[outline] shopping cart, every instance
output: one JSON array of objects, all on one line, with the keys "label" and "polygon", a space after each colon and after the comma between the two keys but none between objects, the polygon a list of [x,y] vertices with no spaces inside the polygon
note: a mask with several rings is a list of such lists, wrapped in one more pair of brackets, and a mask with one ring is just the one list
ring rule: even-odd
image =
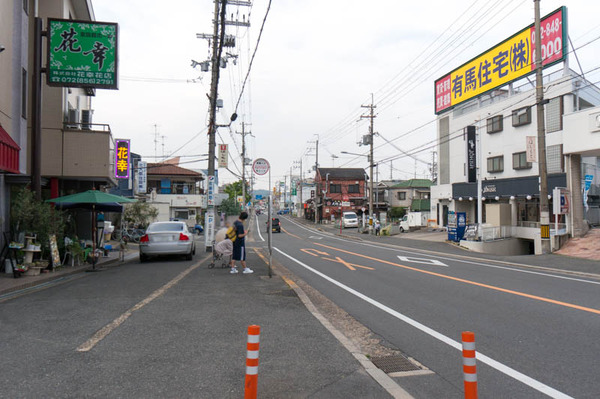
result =
[{"label": "shopping cart", "polygon": [[214,268],[216,264],[221,263],[221,268],[229,267],[231,261],[232,253],[231,251],[225,251],[221,252],[217,250],[216,245],[214,240],[212,246],[213,251],[212,252],[212,257],[211,261],[208,265],[208,268]]}]

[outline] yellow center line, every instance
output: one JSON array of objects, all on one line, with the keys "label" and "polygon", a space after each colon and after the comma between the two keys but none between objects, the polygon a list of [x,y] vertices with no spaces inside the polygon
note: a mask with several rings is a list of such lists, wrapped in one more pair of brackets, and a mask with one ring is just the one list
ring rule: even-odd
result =
[{"label": "yellow center line", "polygon": [[600,314],[600,310],[581,306],[544,297],[529,294],[473,281],[446,275],[430,271],[420,269],[392,262],[368,256],[321,244],[315,242],[312,244],[319,246],[349,254],[398,267],[430,275],[464,283],[489,289],[541,301],[588,312],[596,314]]},{"label": "yellow center line", "polygon": [[289,232],[285,229],[282,226],[281,229],[283,231],[287,234],[291,236],[296,238],[301,239],[300,237]]}]

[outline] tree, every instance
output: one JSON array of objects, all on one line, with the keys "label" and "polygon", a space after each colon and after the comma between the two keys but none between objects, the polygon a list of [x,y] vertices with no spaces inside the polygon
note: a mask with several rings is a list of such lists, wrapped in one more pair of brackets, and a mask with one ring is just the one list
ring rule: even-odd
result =
[{"label": "tree", "polygon": [[220,206],[220,212],[224,212],[228,215],[237,215],[240,211],[240,207],[235,198],[230,198],[223,200]]},{"label": "tree", "polygon": [[[242,180],[240,180],[229,184],[225,186],[224,191],[228,194],[230,199],[235,199],[233,200],[237,201],[237,197],[242,195]],[[251,197],[249,193],[249,185],[247,181],[246,182],[246,194],[245,203],[248,203],[251,199]]]},{"label": "tree", "polygon": [[56,235],[57,243],[62,244],[63,242],[65,226],[65,213],[53,208],[51,204],[36,200],[33,192],[29,188],[24,187],[12,198],[10,214],[11,214],[11,230],[14,236],[21,232],[35,235],[37,240],[41,245],[43,259],[50,254],[49,240],[50,235]]},{"label": "tree", "polygon": [[139,202],[130,203],[125,205],[123,216],[125,222],[145,227],[150,223],[155,220],[158,215],[158,209],[150,204],[145,202],[137,201]]}]

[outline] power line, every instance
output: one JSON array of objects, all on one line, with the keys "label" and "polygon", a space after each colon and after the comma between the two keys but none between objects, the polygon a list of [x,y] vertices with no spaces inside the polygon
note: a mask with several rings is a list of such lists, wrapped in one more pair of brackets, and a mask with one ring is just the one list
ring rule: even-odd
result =
[{"label": "power line", "polygon": [[260,29],[259,34],[255,48],[249,64],[247,73],[241,88],[240,95],[235,106],[234,113],[237,112],[238,106],[243,94],[247,79],[250,74],[253,62],[258,49],[259,44],[261,39],[266,20],[270,10],[271,4],[271,0],[269,1],[266,12]]}]

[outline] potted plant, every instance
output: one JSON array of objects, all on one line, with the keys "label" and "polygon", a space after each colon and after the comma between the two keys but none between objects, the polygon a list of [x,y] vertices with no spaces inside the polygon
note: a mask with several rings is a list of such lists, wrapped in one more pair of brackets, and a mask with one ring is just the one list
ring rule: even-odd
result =
[{"label": "potted plant", "polygon": [[58,242],[62,241],[65,224],[64,212],[55,209],[48,203],[36,200],[34,194],[26,187],[25,187],[12,196],[11,207],[11,229],[14,238],[22,232],[27,232],[29,237],[35,235],[36,239],[35,246],[36,250],[40,250],[42,258],[48,258],[50,254],[49,236],[55,234]]}]

